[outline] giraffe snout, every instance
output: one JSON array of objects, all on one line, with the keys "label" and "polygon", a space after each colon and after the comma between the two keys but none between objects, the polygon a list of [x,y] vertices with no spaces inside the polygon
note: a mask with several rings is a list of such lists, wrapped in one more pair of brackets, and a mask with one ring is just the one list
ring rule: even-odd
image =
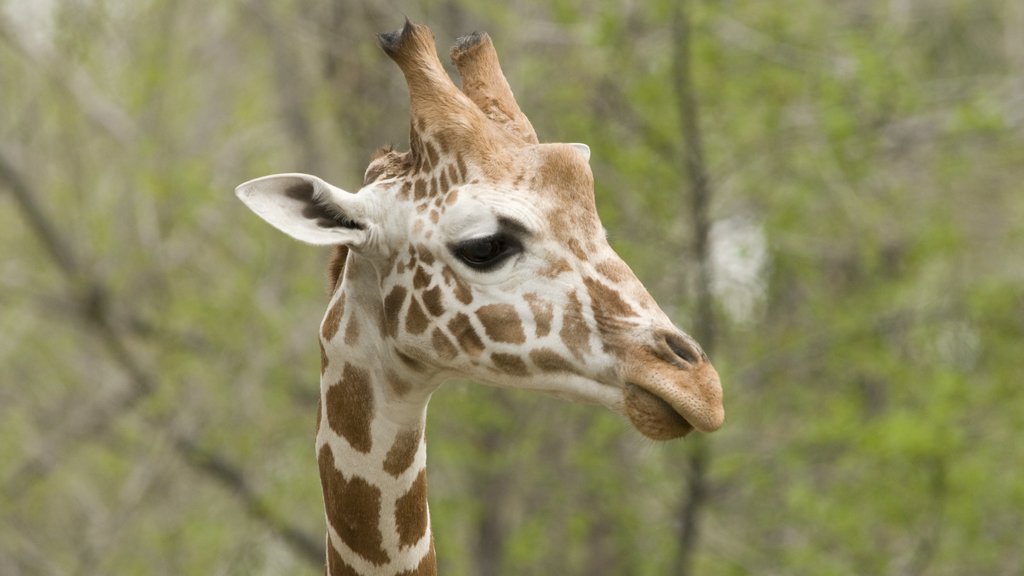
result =
[{"label": "giraffe snout", "polygon": [[652,439],[665,440],[684,436],[694,429],[704,432],[713,432],[725,422],[721,383],[717,372],[697,342],[684,333],[672,330],[657,331],[651,346],[628,363],[626,385],[623,392],[627,416],[639,431]]}]

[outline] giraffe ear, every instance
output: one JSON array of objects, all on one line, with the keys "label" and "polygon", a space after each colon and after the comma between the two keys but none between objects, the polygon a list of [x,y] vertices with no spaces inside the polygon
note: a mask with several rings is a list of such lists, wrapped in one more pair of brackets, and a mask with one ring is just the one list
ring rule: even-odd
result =
[{"label": "giraffe ear", "polygon": [[295,173],[271,175],[248,181],[236,187],[235,192],[237,197],[259,216],[276,228],[301,241],[316,245],[359,245],[366,236],[366,224],[360,220],[363,213],[362,200],[355,195],[334,186],[315,176]]}]

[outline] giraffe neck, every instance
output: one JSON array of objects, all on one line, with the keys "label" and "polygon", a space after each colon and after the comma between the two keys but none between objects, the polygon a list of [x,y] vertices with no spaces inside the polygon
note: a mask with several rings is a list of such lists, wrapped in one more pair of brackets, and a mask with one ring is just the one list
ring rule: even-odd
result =
[{"label": "giraffe neck", "polygon": [[376,271],[365,261],[353,254],[348,258],[341,286],[336,292],[321,328],[322,361],[320,410],[316,445],[327,520],[327,570],[330,575],[423,576],[437,574],[427,503],[425,423],[429,393],[418,395],[409,392],[417,389],[407,384],[415,373],[395,360],[380,330],[382,313]]}]

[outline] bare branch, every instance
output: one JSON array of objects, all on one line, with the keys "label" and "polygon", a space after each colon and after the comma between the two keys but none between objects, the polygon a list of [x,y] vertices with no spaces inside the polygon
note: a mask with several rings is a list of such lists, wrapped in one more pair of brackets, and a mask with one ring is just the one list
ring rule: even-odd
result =
[{"label": "bare branch", "polygon": [[[17,204],[33,231],[47,247],[48,254],[68,280],[80,305],[75,308],[91,333],[99,334],[103,346],[111,358],[127,375],[132,386],[113,401],[92,410],[70,427],[61,428],[42,453],[49,457],[38,456],[21,466],[5,483],[5,487],[17,492],[36,482],[50,472],[53,462],[60,459],[60,452],[107,433],[118,417],[128,412],[155,389],[156,377],[137,357],[128,344],[129,337],[114,320],[111,293],[105,281],[82,266],[70,250],[70,243],[62,237],[36,200],[39,196],[6,151],[0,148],[0,184],[11,190]],[[248,515],[262,524],[283,541],[300,557],[315,566],[322,566],[325,552],[318,540],[277,516],[246,482],[244,473],[222,456],[210,450],[203,449],[187,438],[175,436],[174,450],[192,468],[236,497]]]},{"label": "bare branch", "polygon": [[40,41],[32,41],[14,25],[0,11],[0,38],[23,56],[34,68],[47,74],[52,82],[69,95],[82,110],[91,122],[122,144],[128,144],[138,139],[138,129],[132,119],[118,106],[104,97],[96,88],[89,76],[80,69],[68,66],[65,59],[56,53],[53,47]]},{"label": "bare branch", "polygon": [[[709,243],[710,231],[709,207],[711,192],[705,163],[699,119],[698,103],[691,72],[691,29],[685,0],[680,0],[673,6],[672,29],[674,49],[672,74],[680,128],[685,143],[683,163],[687,181],[692,233],[692,251],[693,261],[688,263],[695,271],[696,296],[694,337],[701,343],[708,355],[712,355],[717,334],[714,315]],[[692,573],[699,532],[698,516],[707,499],[708,490],[706,477],[711,457],[710,448],[703,437],[699,436],[688,441],[689,448],[686,492],[681,500],[678,514],[679,546],[673,573],[685,576]]]}]

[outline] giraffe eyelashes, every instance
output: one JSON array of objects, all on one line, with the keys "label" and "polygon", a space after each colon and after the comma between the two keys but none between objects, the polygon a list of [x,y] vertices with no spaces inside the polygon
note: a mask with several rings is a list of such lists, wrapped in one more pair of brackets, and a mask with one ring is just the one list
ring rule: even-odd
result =
[{"label": "giraffe eyelashes", "polygon": [[516,237],[503,232],[493,235],[467,240],[451,245],[450,249],[455,257],[472,269],[483,272],[491,271],[497,268],[511,257],[522,252],[523,248],[521,243]]}]

